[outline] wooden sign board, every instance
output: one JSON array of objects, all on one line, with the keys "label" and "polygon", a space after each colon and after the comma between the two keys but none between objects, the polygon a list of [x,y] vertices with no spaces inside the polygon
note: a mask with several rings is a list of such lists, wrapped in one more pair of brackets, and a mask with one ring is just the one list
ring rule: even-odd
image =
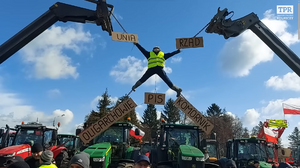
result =
[{"label": "wooden sign board", "polygon": [[181,109],[189,118],[199,126],[199,128],[207,134],[211,134],[210,133],[214,127],[215,126],[192,105],[185,99],[183,97],[179,96],[175,101],[174,104],[177,108]]},{"label": "wooden sign board", "polygon": [[177,38],[176,41],[176,47],[177,49],[188,48],[194,48],[203,47],[203,37],[193,37],[191,38]]},{"label": "wooden sign board", "polygon": [[138,35],[136,34],[120,33],[116,32],[112,32],[112,40],[117,41],[129,42],[133,42],[138,43]]},{"label": "wooden sign board", "polygon": [[113,124],[119,120],[131,111],[135,109],[135,107],[137,107],[136,103],[130,98],[120,104],[116,107],[110,112],[95,123],[84,130],[78,135],[79,137],[83,142],[85,144],[89,143],[92,140],[101,133],[107,129]]},{"label": "wooden sign board", "polygon": [[146,91],[145,96],[144,103],[147,104],[154,104],[152,105],[156,104],[163,105],[165,104],[165,94],[155,93],[147,93]]}]

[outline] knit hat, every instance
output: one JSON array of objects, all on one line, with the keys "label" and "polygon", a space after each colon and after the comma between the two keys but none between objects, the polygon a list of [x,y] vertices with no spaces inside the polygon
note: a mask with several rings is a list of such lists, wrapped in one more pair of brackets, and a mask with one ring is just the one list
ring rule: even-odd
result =
[{"label": "knit hat", "polygon": [[84,168],[89,168],[90,164],[90,156],[89,154],[84,152],[81,152],[73,156],[70,162],[70,164],[77,164]]},{"label": "knit hat", "polygon": [[34,144],[31,148],[31,152],[34,153],[40,152],[43,151],[43,146],[39,143],[34,143]]},{"label": "knit hat", "polygon": [[17,162],[16,162],[8,166],[8,168],[30,168],[30,166],[24,161],[19,161]]},{"label": "knit hat", "polygon": [[51,162],[53,159],[53,152],[49,150],[44,150],[46,151],[43,151],[42,155],[40,157],[43,162]]}]

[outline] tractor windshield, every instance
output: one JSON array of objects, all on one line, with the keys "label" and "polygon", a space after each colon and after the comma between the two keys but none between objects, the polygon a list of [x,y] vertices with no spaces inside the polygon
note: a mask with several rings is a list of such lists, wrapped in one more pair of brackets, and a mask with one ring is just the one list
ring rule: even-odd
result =
[{"label": "tractor windshield", "polygon": [[243,142],[239,142],[238,147],[238,159],[245,159],[249,160],[250,159],[254,159],[260,161],[267,161],[267,159],[266,152],[264,144],[260,143],[256,143],[246,142],[248,143]]},{"label": "tractor windshield", "polygon": [[267,146],[267,148],[268,160],[273,161],[275,160],[274,152],[274,148],[271,146]]},{"label": "tractor windshield", "polygon": [[30,143],[31,141],[42,144],[43,134],[41,131],[34,130],[22,129],[22,128],[16,133],[15,138],[14,145],[18,145],[26,143]]},{"label": "tractor windshield", "polygon": [[47,145],[50,144],[52,137],[53,130],[49,130],[43,131],[39,129],[31,129],[25,128],[21,128],[16,132],[12,146],[13,145],[30,144],[39,143],[43,145]]},{"label": "tractor windshield", "polygon": [[[63,145],[68,149],[72,149],[74,144],[73,137],[67,136],[59,136],[58,139],[58,143],[59,141],[58,145],[60,145],[64,143],[66,144]],[[64,142],[68,142],[66,143]]]},{"label": "tractor windshield", "polygon": [[94,144],[99,143],[105,142],[109,142],[122,143],[123,141],[123,127],[110,127],[110,128],[106,130],[99,135],[95,138],[94,139]]},{"label": "tractor windshield", "polygon": [[207,148],[209,156],[212,157],[216,157],[217,159],[217,148],[216,144],[207,144]]},{"label": "tractor windshield", "polygon": [[181,129],[175,128],[173,129],[169,129],[169,130],[168,134],[169,146],[176,145],[176,146],[183,145],[188,145],[193,146],[198,148],[198,138],[197,134],[198,134],[197,130],[189,129]]}]

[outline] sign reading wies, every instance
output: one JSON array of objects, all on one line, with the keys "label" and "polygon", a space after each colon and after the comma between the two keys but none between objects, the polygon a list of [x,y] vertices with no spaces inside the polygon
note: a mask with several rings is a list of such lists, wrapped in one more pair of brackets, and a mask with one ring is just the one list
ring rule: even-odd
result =
[{"label": "sign reading wies", "polygon": [[214,125],[203,115],[191,104],[185,99],[183,97],[179,96],[174,103],[176,107],[180,109],[194,122],[199,126],[199,128],[207,134],[211,134],[210,133],[214,127]]},{"label": "sign reading wies", "polygon": [[130,98],[120,104],[116,107],[110,112],[103,117],[95,123],[84,130],[78,135],[81,140],[86,144],[88,143],[97,136],[123,117],[131,111],[135,109],[135,107],[137,107],[136,103]]}]

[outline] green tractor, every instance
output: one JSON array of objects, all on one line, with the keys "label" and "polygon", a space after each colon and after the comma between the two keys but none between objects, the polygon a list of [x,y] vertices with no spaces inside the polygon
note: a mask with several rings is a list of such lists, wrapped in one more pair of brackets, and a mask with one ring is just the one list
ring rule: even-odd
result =
[{"label": "green tractor", "polygon": [[[130,135],[130,131],[132,128],[132,124],[128,122],[116,122],[106,130],[99,135],[94,138],[83,151],[89,154],[91,158],[90,168],[107,168],[116,167],[120,168],[131,167],[134,165],[134,158],[139,154],[140,148],[135,148],[130,146],[129,139]],[[135,135],[140,135],[139,129],[135,129]],[[76,132],[77,135],[82,131],[78,128]]]},{"label": "green tractor", "polygon": [[70,158],[74,156],[76,153],[80,152],[80,150],[82,143],[79,137],[73,134],[58,134],[58,138],[57,145],[62,145],[63,143],[63,146],[67,148],[68,155]]},{"label": "green tractor", "polygon": [[167,124],[165,123],[161,125],[158,142],[157,148],[152,150],[150,154],[150,159],[152,163],[152,167],[157,168],[170,168],[174,167],[179,168],[183,168],[190,167],[194,168],[215,167],[219,166],[210,163],[206,163],[205,160],[206,160],[205,155],[202,151],[206,151],[206,140],[204,139],[201,141],[200,137],[201,131],[198,126],[193,125],[171,124]]},{"label": "green tractor", "polygon": [[225,145],[227,146],[226,157],[227,159],[231,159],[235,161],[237,168],[246,168],[250,166],[255,160],[259,161],[260,164],[260,168],[272,168],[272,166],[268,161],[268,157],[266,148],[267,144],[267,143],[264,139],[260,139],[255,137],[254,137],[249,138],[233,139],[228,140],[227,144]]}]

